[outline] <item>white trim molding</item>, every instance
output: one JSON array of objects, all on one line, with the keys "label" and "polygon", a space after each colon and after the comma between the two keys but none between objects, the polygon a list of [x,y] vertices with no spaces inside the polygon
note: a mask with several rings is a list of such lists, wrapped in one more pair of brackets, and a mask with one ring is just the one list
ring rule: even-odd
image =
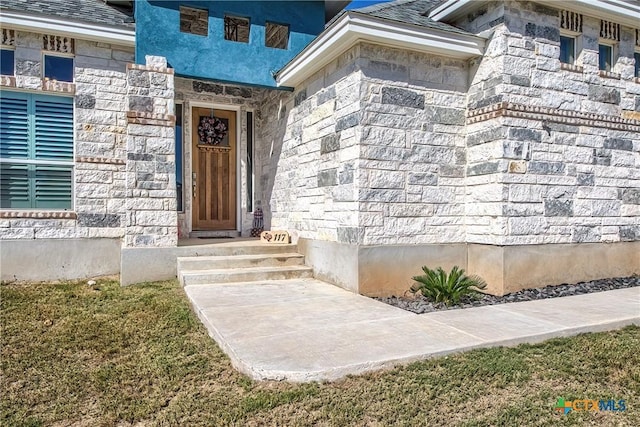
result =
[{"label": "white trim molding", "polygon": [[[565,9],[574,10],[590,16],[613,21],[620,24],[634,28],[638,27],[640,20],[640,5],[636,2],[620,0],[575,0],[569,1],[547,0],[535,0],[535,2],[561,9]],[[434,9],[429,13],[429,18],[439,21],[454,19],[487,2],[488,1],[460,0],[449,0]]]},{"label": "white trim molding", "polygon": [[135,30],[105,25],[85,23],[48,16],[30,14],[9,10],[3,9],[0,15],[0,23],[3,27],[31,32],[61,35],[87,40],[127,46],[135,46]]},{"label": "white trim molding", "polygon": [[294,87],[321,69],[345,51],[357,43],[363,41],[398,48],[462,59],[467,59],[483,55],[485,44],[485,39],[477,36],[451,32],[409,24],[392,22],[353,11],[344,14],[314,40],[275,75],[278,86]]}]

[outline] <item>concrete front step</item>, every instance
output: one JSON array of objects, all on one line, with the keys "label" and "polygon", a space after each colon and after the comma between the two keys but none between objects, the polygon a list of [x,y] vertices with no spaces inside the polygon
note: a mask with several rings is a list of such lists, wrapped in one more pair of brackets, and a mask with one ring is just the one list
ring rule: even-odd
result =
[{"label": "concrete front step", "polygon": [[[177,248],[184,250],[178,255],[191,256],[225,256],[248,255],[297,253],[297,244],[270,244],[262,243],[253,240],[249,241],[227,242],[223,240],[214,244],[206,244],[182,247]],[[201,240],[203,243],[207,240]]]},{"label": "concrete front step", "polygon": [[189,270],[202,270],[217,269],[238,268],[282,266],[304,265],[304,255],[292,252],[290,253],[260,254],[221,256],[178,257],[177,264],[178,271]]},{"label": "concrete front step", "polygon": [[294,266],[238,268],[200,270],[179,270],[179,279],[182,286],[205,284],[225,283],[236,282],[252,282],[272,280],[281,280],[301,278],[309,278],[313,277],[313,269],[307,266],[295,265]]}]

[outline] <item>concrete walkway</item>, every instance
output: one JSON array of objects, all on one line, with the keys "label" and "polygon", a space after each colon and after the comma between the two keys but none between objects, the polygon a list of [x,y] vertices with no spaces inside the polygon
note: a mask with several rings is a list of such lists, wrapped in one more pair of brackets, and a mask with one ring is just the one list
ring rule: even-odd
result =
[{"label": "concrete walkway", "polygon": [[356,374],[412,361],[476,348],[539,342],[549,338],[616,329],[629,324],[640,325],[640,287],[582,295],[417,315],[344,290],[314,279],[292,280],[186,286],[185,290],[196,311],[211,335],[228,355],[236,368],[253,378],[298,381],[334,380],[349,374]]}]

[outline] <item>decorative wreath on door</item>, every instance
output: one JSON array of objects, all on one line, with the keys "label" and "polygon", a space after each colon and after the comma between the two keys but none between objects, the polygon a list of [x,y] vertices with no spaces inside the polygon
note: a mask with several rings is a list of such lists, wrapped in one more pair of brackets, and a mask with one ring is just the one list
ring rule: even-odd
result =
[{"label": "decorative wreath on door", "polygon": [[201,144],[218,145],[221,143],[227,134],[228,129],[224,122],[222,122],[218,117],[208,117],[204,116],[199,119],[198,133]]}]

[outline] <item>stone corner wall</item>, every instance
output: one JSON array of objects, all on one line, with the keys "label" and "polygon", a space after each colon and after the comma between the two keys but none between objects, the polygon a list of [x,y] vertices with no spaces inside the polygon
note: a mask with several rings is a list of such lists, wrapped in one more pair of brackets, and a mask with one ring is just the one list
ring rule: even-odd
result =
[{"label": "stone corner wall", "polygon": [[178,238],[178,224],[176,208],[175,155],[174,77],[172,69],[167,68],[166,59],[158,57],[147,57],[147,65],[128,64],[127,69],[127,144],[126,175],[126,222],[124,247],[157,247],[176,246]]},{"label": "stone corner wall", "polygon": [[599,18],[584,15],[576,66],[562,65],[559,60],[560,30],[559,10],[540,6],[532,2],[506,2],[503,6],[461,19],[469,28],[483,29],[493,25],[494,31],[485,56],[474,69],[469,95],[469,108],[466,131],[467,169],[467,193],[466,214],[468,242],[502,245],[519,245],[623,242],[640,240],[640,201],[638,197],[640,158],[640,86],[633,76],[634,30],[623,26],[612,73],[598,71]]}]

